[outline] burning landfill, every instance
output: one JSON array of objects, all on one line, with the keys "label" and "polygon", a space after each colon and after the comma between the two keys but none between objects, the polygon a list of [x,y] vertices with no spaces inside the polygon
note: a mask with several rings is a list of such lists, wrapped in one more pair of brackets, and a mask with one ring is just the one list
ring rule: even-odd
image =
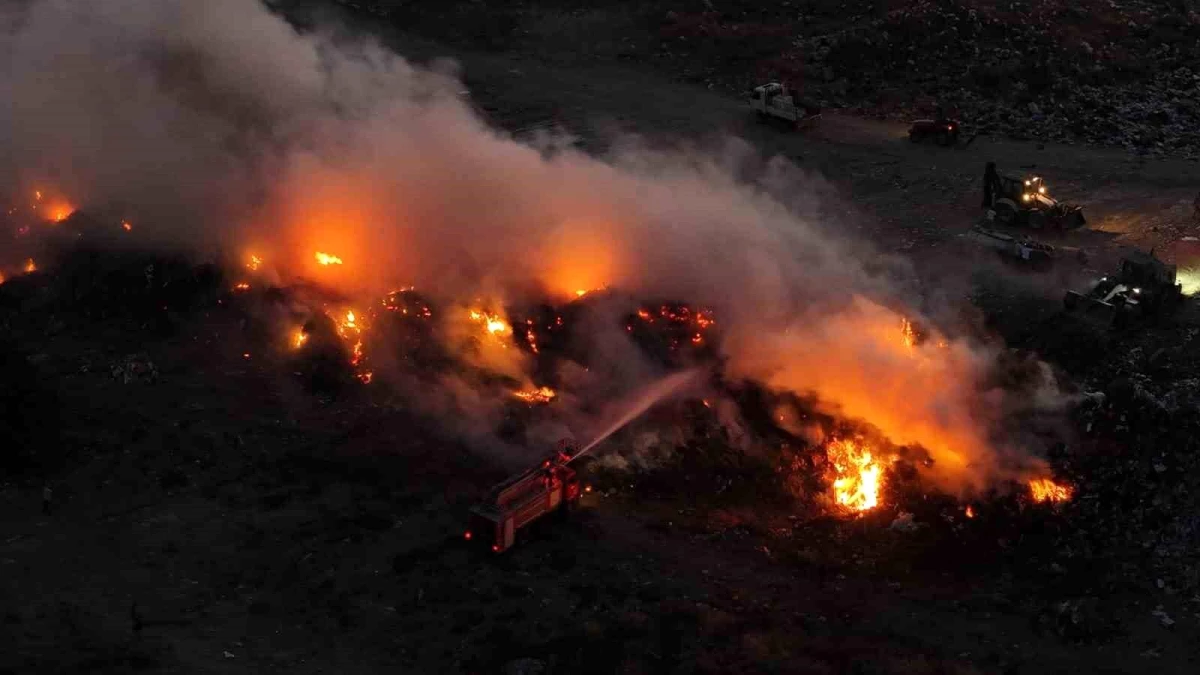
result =
[{"label": "burning landfill", "polygon": [[[217,261],[225,281],[223,305],[274,331],[277,352],[310,365],[335,353],[342,377],[361,388],[390,390],[485,453],[541,446],[563,427],[587,438],[604,428],[593,413],[679,368],[701,368],[707,377],[672,396],[701,401],[711,426],[754,431],[739,443],[809,447],[829,470],[820,477],[836,509],[858,515],[885,505],[894,469],[913,466],[924,490],[968,499],[1024,481],[1036,502],[1070,500],[1071,488],[1051,482],[1039,443],[1011,431],[1010,420],[1030,412],[1053,413],[1069,402],[1047,367],[1017,388],[994,384],[1004,348],[977,340],[906,302],[904,262],[891,260],[885,273],[861,263],[881,254],[831,233],[817,213],[823,197],[783,162],[751,166],[740,146],[709,156],[622,149],[605,158],[520,144],[485,125],[460,99],[452,71],[419,69],[369,43],[341,52],[317,36],[300,36],[253,0],[77,2],[48,0],[27,6],[20,32],[6,37],[6,52],[19,66],[4,73],[14,203],[33,207],[9,212],[14,236],[33,227],[29,240],[73,226],[116,256],[132,254],[93,232],[123,230],[122,241]],[[5,279],[56,268],[25,255],[0,262]],[[68,51],[45,47],[66,32],[75,36]],[[184,85],[167,78],[181,67],[196,74]],[[752,421],[765,412],[769,429]]]}]

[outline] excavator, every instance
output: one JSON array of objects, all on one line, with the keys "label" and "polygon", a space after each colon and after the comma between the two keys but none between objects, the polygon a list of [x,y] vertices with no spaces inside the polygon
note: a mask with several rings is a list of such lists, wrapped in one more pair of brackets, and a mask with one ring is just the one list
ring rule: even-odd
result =
[{"label": "excavator", "polygon": [[989,217],[1002,224],[1026,226],[1035,229],[1050,227],[1065,230],[1078,229],[1086,223],[1080,206],[1061,203],[1049,196],[1043,178],[1033,175],[1016,175],[999,173],[994,162],[988,162],[985,167],[983,207],[989,210]]}]

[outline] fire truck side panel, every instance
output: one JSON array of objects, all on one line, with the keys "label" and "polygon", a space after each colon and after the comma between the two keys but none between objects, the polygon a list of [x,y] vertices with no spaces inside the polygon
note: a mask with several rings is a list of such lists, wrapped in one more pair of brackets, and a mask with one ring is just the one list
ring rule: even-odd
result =
[{"label": "fire truck side panel", "polygon": [[503,525],[502,540],[500,548],[501,550],[505,550],[509,548],[514,544],[515,534],[514,520],[512,516],[505,518]]}]

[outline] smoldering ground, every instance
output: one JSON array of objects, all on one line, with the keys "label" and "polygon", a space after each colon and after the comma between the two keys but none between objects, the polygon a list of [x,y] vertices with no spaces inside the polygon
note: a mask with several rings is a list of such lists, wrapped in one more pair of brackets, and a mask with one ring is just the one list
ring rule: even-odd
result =
[{"label": "smoldering ground", "polygon": [[[419,69],[375,44],[337,42],[321,29],[302,35],[255,0],[117,0],[103,3],[39,0],[5,8],[3,49],[13,66],[3,76],[0,92],[12,102],[3,139],[5,175],[15,190],[51,183],[81,205],[125,208],[138,221],[140,236],[164,246],[254,250],[283,279],[307,278],[353,297],[368,298],[410,284],[450,307],[476,301],[498,307],[548,300],[567,303],[577,291],[609,286],[637,297],[678,299],[713,309],[721,330],[721,359],[726,377],[753,379],[775,389],[817,394],[829,410],[872,423],[896,443],[924,445],[936,460],[930,476],[946,491],[970,490],[1039,465],[1031,447],[1006,442],[1001,416],[1028,400],[1052,408],[1064,400],[1051,380],[1032,384],[1046,395],[1026,398],[985,382],[999,349],[943,334],[918,346],[905,343],[902,319],[935,324],[906,302],[908,277],[904,264],[838,234],[830,188],[779,160],[762,163],[735,140],[715,151],[652,152],[636,143],[619,143],[606,158],[519,144],[487,126],[462,102],[453,68]],[[458,377],[414,384],[408,400],[436,412],[452,428],[492,425],[501,394]],[[618,399],[664,372],[629,347],[620,321],[598,321],[586,339],[597,349],[634,365],[574,376],[576,381],[612,378],[580,388]],[[485,346],[470,358],[480,366],[531,382],[528,354]],[[345,264],[323,266],[313,258],[316,251],[334,254]]]}]

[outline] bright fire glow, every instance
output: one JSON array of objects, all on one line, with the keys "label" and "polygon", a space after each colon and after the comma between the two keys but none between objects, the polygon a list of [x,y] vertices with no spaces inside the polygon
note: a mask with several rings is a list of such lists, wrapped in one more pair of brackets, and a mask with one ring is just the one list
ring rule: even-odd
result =
[{"label": "bright fire glow", "polygon": [[128,232],[132,230],[132,227],[131,223],[127,221],[123,221],[121,224],[123,229]]},{"label": "bright fire glow", "polygon": [[246,264],[246,267],[252,271],[257,271],[260,267],[263,261],[261,258],[256,255],[252,254],[249,256],[249,260]]},{"label": "bright fire glow", "polygon": [[512,333],[512,327],[500,317],[500,316],[472,309],[469,314],[471,320],[483,324],[487,332],[492,335],[499,336]]},{"label": "bright fire glow", "polygon": [[529,403],[547,403],[556,397],[556,393],[553,389],[544,386],[537,389],[513,392],[514,396]]},{"label": "bright fire glow", "polygon": [[37,266],[35,262],[31,257],[26,262],[24,268],[24,272],[28,273],[32,273],[37,271]]},{"label": "bright fire glow", "polygon": [[906,318],[901,318],[901,332],[904,345],[909,348],[915,347],[916,342],[916,335],[912,323]]},{"label": "bright fire glow", "polygon": [[239,291],[245,291],[250,289],[250,284],[245,282],[241,282],[234,286],[234,290]]},{"label": "bright fire glow", "polygon": [[302,348],[307,341],[309,336],[303,329],[298,329],[293,335],[293,346],[297,349]]},{"label": "bright fire glow", "polygon": [[342,265],[343,263],[342,259],[336,256],[322,252],[316,252],[314,255],[318,263],[323,266],[334,265]]},{"label": "bright fire glow", "polygon": [[856,512],[863,512],[878,506],[880,488],[882,484],[882,467],[869,449],[851,440],[838,440],[828,445],[826,449],[827,457],[834,468],[836,476],[833,484],[834,496],[838,504]]},{"label": "bright fire glow", "polygon": [[965,515],[968,519],[972,519],[976,516],[973,508],[970,504],[965,507]]},{"label": "bright fire glow", "polygon": [[1029,481],[1029,486],[1031,495],[1035,502],[1052,502],[1056,503],[1069,501],[1072,497],[1074,493],[1074,489],[1070,486],[1057,484],[1049,479],[1043,478]]}]

